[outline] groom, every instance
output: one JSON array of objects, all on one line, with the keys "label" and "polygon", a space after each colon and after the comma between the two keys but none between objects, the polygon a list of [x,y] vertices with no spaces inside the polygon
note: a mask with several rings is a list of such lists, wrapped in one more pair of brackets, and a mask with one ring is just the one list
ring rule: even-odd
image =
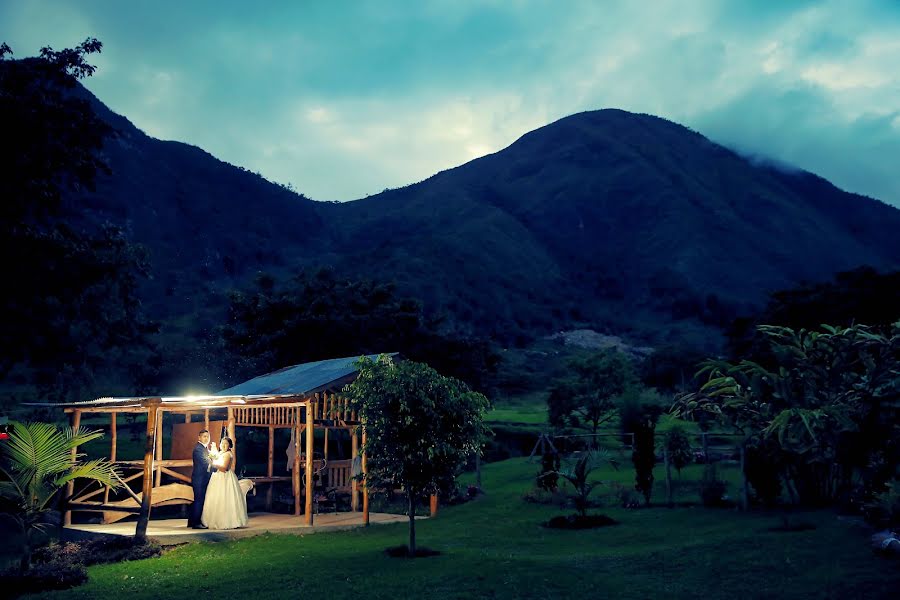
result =
[{"label": "groom", "polygon": [[209,446],[210,438],[209,431],[204,429],[198,433],[198,441],[193,450],[192,457],[193,468],[191,479],[194,498],[187,526],[195,529],[208,529],[200,522],[204,506],[207,486],[211,478]]}]

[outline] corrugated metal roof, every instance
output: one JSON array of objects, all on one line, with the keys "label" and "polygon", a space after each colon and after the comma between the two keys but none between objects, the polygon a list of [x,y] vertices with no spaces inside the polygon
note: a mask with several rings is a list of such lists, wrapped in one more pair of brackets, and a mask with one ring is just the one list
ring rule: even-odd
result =
[{"label": "corrugated metal roof", "polygon": [[[257,395],[280,394],[306,394],[324,390],[343,381],[358,372],[356,364],[360,356],[349,357],[305,363],[283,368],[274,372],[254,378],[245,382],[218,392],[217,395]],[[374,361],[379,355],[367,355]],[[398,353],[387,353],[387,356],[395,357]]]},{"label": "corrugated metal roof", "polygon": [[90,409],[88,408],[109,409],[140,408],[144,401],[160,398],[162,408],[219,408],[263,403],[300,401],[295,394],[234,395],[216,394],[212,395],[166,397],[145,396],[133,397],[106,397],[93,400],[65,403],[22,403],[26,406],[38,406],[59,408]]}]

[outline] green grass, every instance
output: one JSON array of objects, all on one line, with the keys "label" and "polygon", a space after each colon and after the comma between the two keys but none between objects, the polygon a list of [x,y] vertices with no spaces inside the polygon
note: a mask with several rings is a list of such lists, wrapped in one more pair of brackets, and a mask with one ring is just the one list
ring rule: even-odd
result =
[{"label": "green grass", "polygon": [[[380,526],[340,533],[305,536],[269,535],[234,542],[189,544],[169,551],[161,558],[89,568],[90,580],[85,586],[46,597],[79,598],[252,597],[256,599],[295,597],[452,598],[488,597],[505,598],[603,597],[628,598],[877,598],[892,595],[900,582],[897,564],[871,555],[864,530],[825,511],[805,513],[802,518],[817,525],[815,530],[780,534],[768,530],[777,524],[777,514],[699,508],[597,509],[622,522],[617,526],[588,531],[556,531],[541,526],[549,517],[569,510],[524,502],[521,495],[530,488],[538,466],[521,458],[483,466],[483,483],[488,495],[461,506],[442,508],[437,519],[417,523],[418,543],[440,551],[440,556],[412,561],[388,558],[382,550],[406,542],[406,525]],[[632,471],[603,469],[598,476],[629,484]],[[698,475],[696,467],[683,473],[686,482]],[[605,485],[597,489],[601,499]]]}]

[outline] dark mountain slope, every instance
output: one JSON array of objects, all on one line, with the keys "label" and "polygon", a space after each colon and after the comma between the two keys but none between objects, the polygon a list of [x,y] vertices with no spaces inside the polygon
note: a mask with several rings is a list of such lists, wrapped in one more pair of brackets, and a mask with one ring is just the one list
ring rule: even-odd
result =
[{"label": "dark mountain slope", "polygon": [[705,337],[740,310],[761,304],[768,292],[801,282],[829,279],[833,273],[866,264],[882,270],[900,268],[900,211],[879,202],[841,191],[814,175],[757,164],[681,126],[656,117],[607,110],[577,114],[527,134],[506,149],[436,175],[420,183],[344,204],[314,202],[188,145],[151,139],[95,100],[96,108],[119,132],[105,147],[112,172],[85,201],[93,220],[109,219],[125,225],[150,251],[154,278],[146,292],[154,315],[190,330],[222,321],[225,292],[248,281],[259,270],[284,275],[308,265],[333,265],[343,274],[397,281],[403,291],[424,300],[426,311],[448,315],[447,326],[509,338],[576,324],[643,333],[662,340],[681,324]]},{"label": "dark mountain slope", "polygon": [[[434,259],[420,270],[429,276],[419,287],[437,288],[426,296],[449,298],[504,295],[519,315],[528,301],[554,299],[557,309],[568,304],[567,316],[624,318],[604,310],[612,304],[629,311],[649,310],[662,316],[691,317],[717,306],[759,304],[769,291],[807,280],[827,279],[835,272],[867,263],[881,269],[900,267],[900,242],[893,234],[900,225],[900,211],[874,200],[843,192],[806,172],[789,173],[754,163],[686,128],[659,118],[612,109],[574,115],[525,135],[507,149],[437,175],[421,183],[336,207],[344,225],[344,244],[367,268],[388,272],[412,257]],[[477,273],[478,293],[460,292],[459,268]],[[496,316],[498,306],[488,303],[475,309],[487,323]]]},{"label": "dark mountain slope", "polygon": [[[221,161],[199,148],[178,142],[162,141],[147,136],[123,117],[113,113],[93,97],[89,96],[96,110],[116,130],[105,146],[105,157],[113,174],[99,178],[96,192],[78,200],[87,210],[91,221],[107,220],[127,227],[133,238],[148,249],[153,280],[146,287],[146,303],[155,317],[165,320],[177,319],[200,310],[221,308],[225,293],[236,285],[244,285],[248,276],[258,271],[278,270],[299,257],[318,254],[316,248],[325,228],[314,202],[270,182],[258,175]],[[208,318],[222,318],[214,313]]]}]

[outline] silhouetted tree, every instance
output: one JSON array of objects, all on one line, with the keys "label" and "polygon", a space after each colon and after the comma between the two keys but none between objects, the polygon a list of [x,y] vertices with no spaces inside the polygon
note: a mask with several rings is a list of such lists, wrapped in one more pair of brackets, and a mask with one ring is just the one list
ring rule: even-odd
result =
[{"label": "silhouetted tree", "polygon": [[145,275],[143,251],[129,242],[122,229],[109,225],[97,227],[80,226],[79,194],[93,188],[98,173],[109,171],[100,156],[103,141],[112,132],[82,97],[76,80],[91,75],[95,69],[85,58],[103,47],[98,40],[90,38],[75,48],[56,51],[46,46],[37,57],[12,61],[9,45],[0,44],[0,113],[4,123],[0,157],[4,174],[0,179],[0,244],[8,286],[0,305],[0,343],[5,347],[0,364],[2,375],[17,366],[51,398],[78,397],[83,386],[89,386],[103,364],[143,363],[134,353],[140,352],[152,326],[143,320],[136,292],[138,279]]},{"label": "silhouetted tree", "polygon": [[631,363],[627,356],[617,351],[608,351],[595,354],[586,358],[574,360],[571,364],[572,376],[558,384],[552,389],[548,398],[548,407],[550,423],[555,426],[569,425],[587,427],[596,435],[600,425],[612,419],[615,415],[618,407],[617,402],[626,391],[637,385],[638,381]]}]

